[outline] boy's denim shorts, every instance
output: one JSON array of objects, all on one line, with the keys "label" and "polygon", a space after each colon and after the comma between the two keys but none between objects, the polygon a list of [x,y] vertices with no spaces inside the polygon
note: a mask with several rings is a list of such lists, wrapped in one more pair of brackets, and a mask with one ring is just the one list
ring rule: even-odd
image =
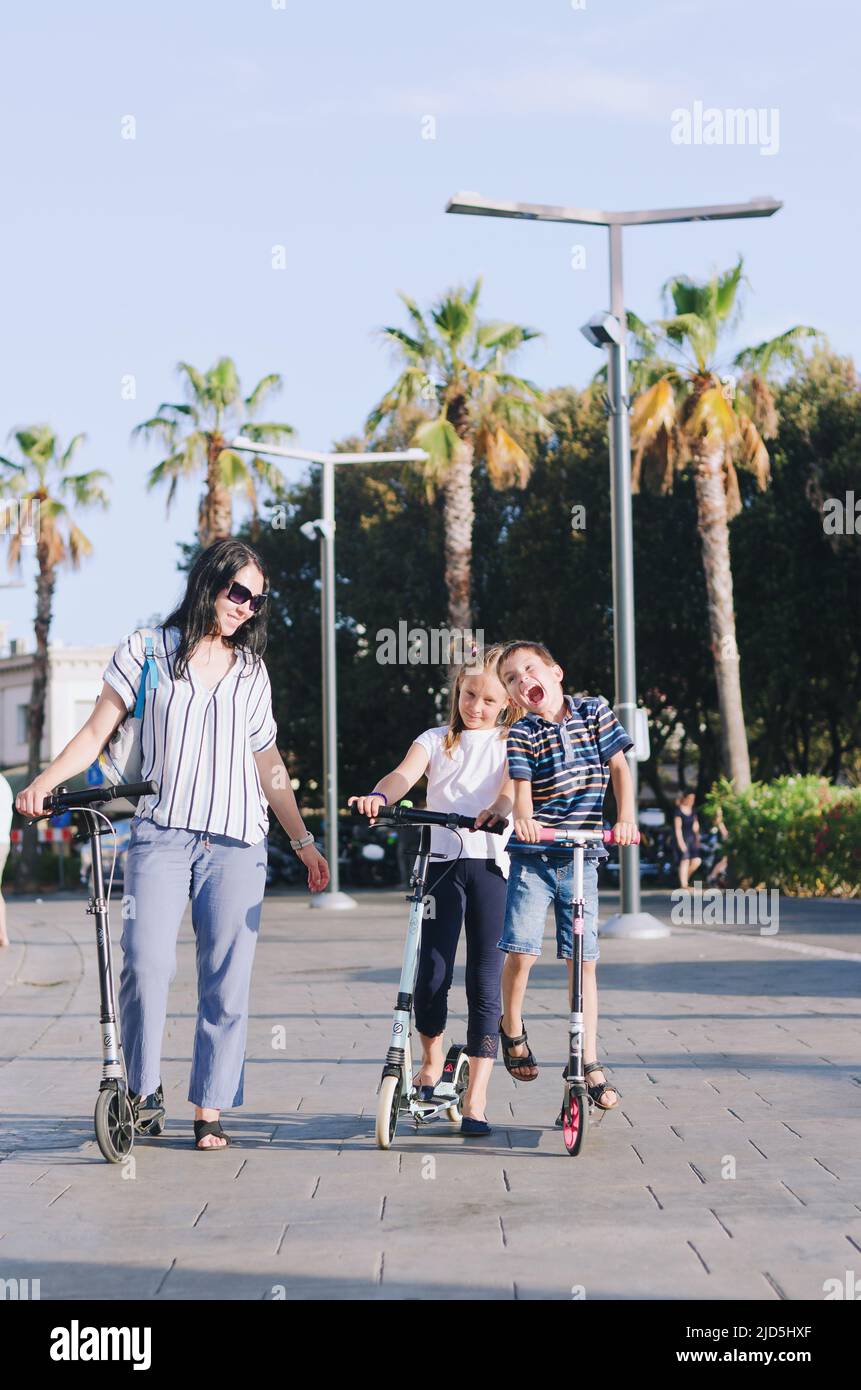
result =
[{"label": "boy's denim shorts", "polygon": [[[573,955],[572,909],[573,863],[570,858],[557,858],[538,852],[521,854],[511,851],[504,928],[498,948],[506,952],[540,955],[548,909],[554,905],[558,959],[571,959]],[[597,925],[598,913],[597,864],[586,860],[583,873],[584,918],[583,961],[597,961],[599,957]]]}]

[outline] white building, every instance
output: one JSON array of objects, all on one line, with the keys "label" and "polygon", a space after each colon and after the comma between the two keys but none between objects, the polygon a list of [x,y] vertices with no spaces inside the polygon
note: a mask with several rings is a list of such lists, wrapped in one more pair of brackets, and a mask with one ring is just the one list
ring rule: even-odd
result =
[{"label": "white building", "polygon": [[[47,765],[82,727],[99,696],[102,686],[102,674],[116,648],[112,645],[68,646],[56,640],[49,644],[47,693],[41,757],[43,765]],[[28,753],[27,722],[33,675],[33,638],[7,640],[8,623],[0,622],[0,768],[7,774],[26,773]]]}]

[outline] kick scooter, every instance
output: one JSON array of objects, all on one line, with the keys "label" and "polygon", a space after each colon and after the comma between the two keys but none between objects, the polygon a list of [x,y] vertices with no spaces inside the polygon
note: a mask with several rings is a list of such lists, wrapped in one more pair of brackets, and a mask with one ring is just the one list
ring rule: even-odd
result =
[{"label": "kick scooter", "polygon": [[[573,849],[573,962],[569,1028],[569,1059],[564,1073],[565,1083],[561,1115],[563,1138],[568,1155],[575,1156],[580,1153],[588,1132],[591,1102],[584,1072],[583,965],[583,944],[585,905],[583,883],[584,852],[587,847],[615,841],[613,830],[593,831],[555,826],[540,828],[538,837],[541,842],[547,842]],[[633,843],[640,843],[638,831]]]},{"label": "kick scooter", "polygon": [[[430,1101],[421,1100],[412,1080],[411,1027],[413,996],[421,939],[421,926],[425,905],[425,886],[429,859],[446,857],[430,853],[430,826],[437,825],[453,829],[475,830],[475,817],[414,809],[408,801],[377,810],[373,820],[387,823],[419,825],[421,829],[419,847],[410,880],[410,893],[405,896],[411,907],[398,993],[393,1015],[391,1039],[378,1090],[375,1127],[378,1148],[387,1149],[392,1145],[400,1115],[411,1116],[416,1128],[435,1119],[444,1111],[448,1119],[459,1128],[461,1121],[461,1101],[469,1083],[469,1061],[463,1044],[454,1044],[448,1050],[441,1078]],[[505,833],[506,821],[500,821],[495,825],[482,826],[492,833]],[[361,815],[353,806],[353,815]]]},{"label": "kick scooter", "polygon": [[[109,1163],[121,1162],[132,1150],[135,1133],[153,1136],[162,1133],[165,1110],[159,1105],[147,1110],[141,1108],[142,1097],[135,1098],[129,1091],[117,1020],[109,921],[109,900],[116,854],[115,848],[107,896],[105,890],[101,849],[101,834],[114,832],[110,822],[96,807],[126,797],[136,798],[159,792],[158,782],[148,781],[143,783],[110,785],[77,791],[64,788],[43,798],[43,814],[49,817],[67,811],[79,812],[87,829],[78,832],[78,842],[89,836],[92,852],[92,891],[86,911],[95,916],[99,975],[102,1075],[94,1116],[96,1138],[102,1154]],[[99,821],[105,821],[108,830],[100,828]]]}]

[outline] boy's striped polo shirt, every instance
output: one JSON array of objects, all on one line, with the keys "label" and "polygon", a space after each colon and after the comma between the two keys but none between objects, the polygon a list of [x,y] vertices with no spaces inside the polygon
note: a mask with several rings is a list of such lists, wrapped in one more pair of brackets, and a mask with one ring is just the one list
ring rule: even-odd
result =
[{"label": "boy's striped polo shirt", "polygon": [[[511,726],[507,742],[508,773],[514,780],[526,780],[532,783],[533,819],[543,825],[572,824],[586,830],[600,830],[603,825],[603,805],[609,781],[609,759],[619,752],[628,752],[634,745],[606,700],[600,696],[576,698],[566,694],[564,698],[568,713],[561,723],[552,722],[535,713],[529,713]],[[544,843],[534,844],[518,841],[513,835],[506,846],[510,853],[547,853],[571,858],[571,850]],[[607,858],[605,847],[596,846],[585,851],[586,860]]]}]

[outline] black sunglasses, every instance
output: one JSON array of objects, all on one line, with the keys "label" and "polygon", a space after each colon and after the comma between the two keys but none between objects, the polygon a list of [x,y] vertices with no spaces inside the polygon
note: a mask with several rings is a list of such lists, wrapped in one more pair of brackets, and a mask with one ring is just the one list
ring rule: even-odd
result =
[{"label": "black sunglasses", "polygon": [[256,613],[263,605],[269,595],[269,591],[265,591],[257,595],[253,595],[249,589],[237,582],[233,582],[227,592],[227,597],[230,601],[239,605],[249,603],[252,613]]}]

